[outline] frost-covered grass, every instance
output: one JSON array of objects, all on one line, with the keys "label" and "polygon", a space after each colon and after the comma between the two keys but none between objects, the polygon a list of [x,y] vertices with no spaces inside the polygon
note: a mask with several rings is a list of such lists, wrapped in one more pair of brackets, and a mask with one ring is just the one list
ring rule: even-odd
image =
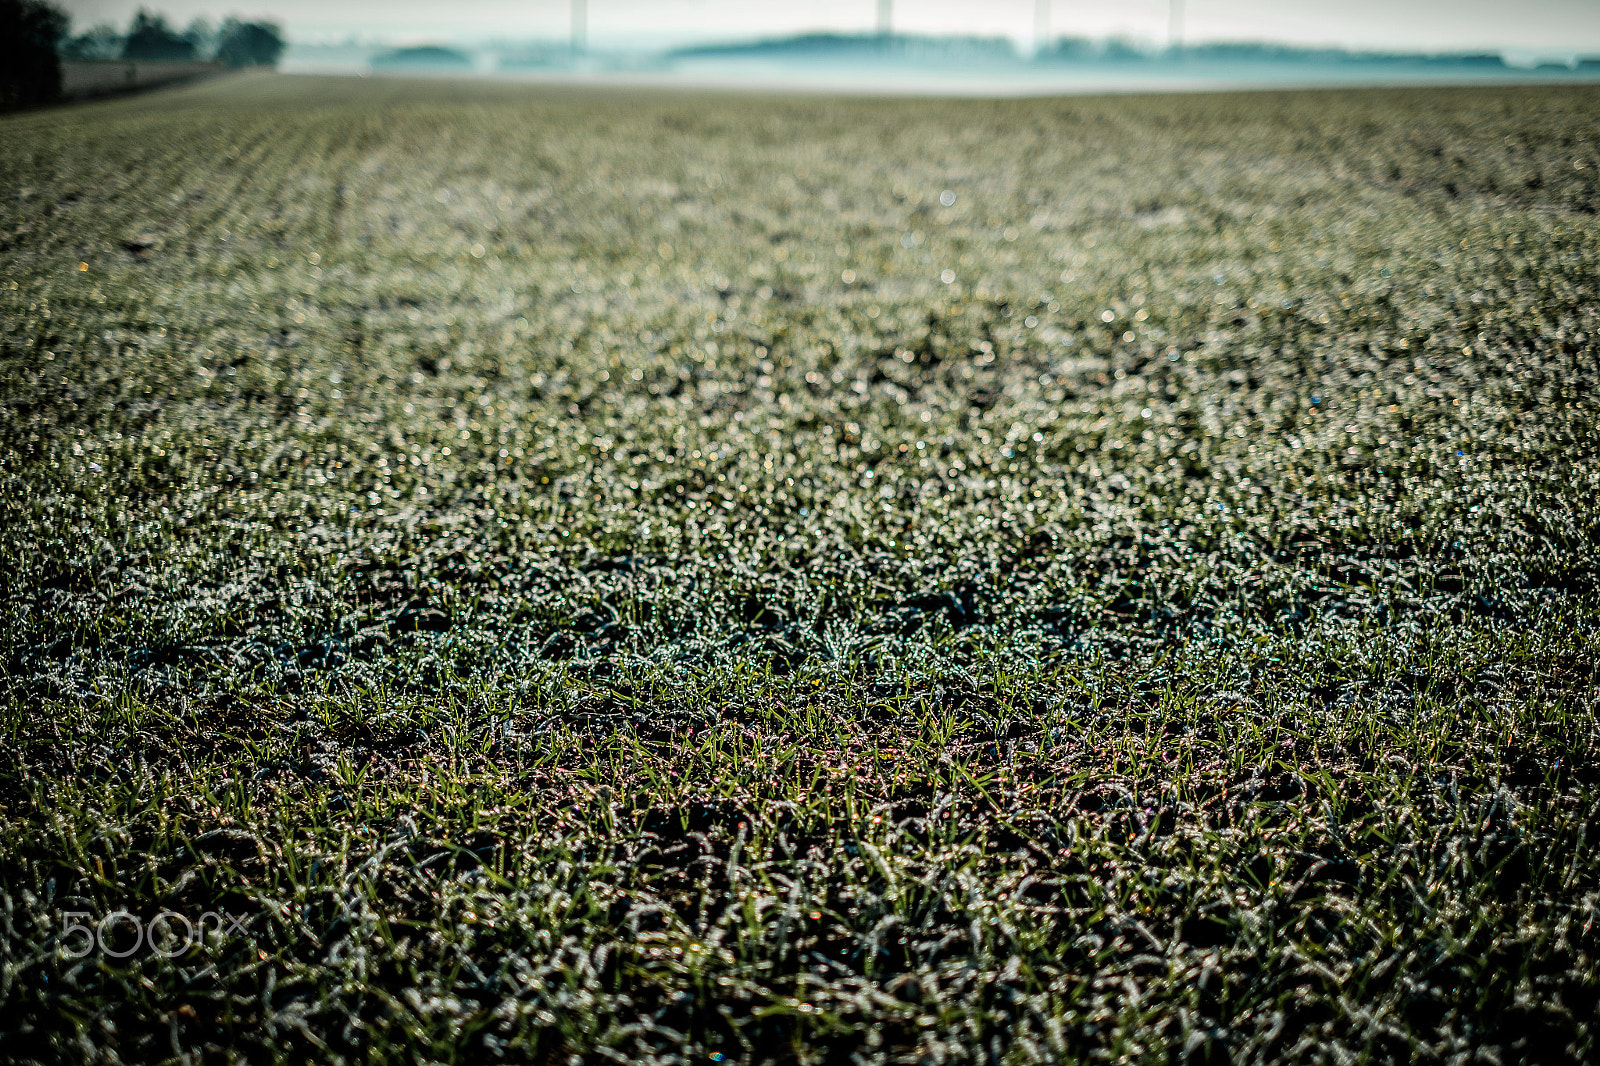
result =
[{"label": "frost-covered grass", "polygon": [[[1594,1061],[1600,1000],[1597,706],[1600,423],[1600,90],[1575,88],[965,102],[794,100],[248,76],[158,96],[0,119],[0,1059],[32,1061],[990,1062],[1127,1061]],[[66,914],[227,912],[241,923],[175,954],[73,955]]]}]

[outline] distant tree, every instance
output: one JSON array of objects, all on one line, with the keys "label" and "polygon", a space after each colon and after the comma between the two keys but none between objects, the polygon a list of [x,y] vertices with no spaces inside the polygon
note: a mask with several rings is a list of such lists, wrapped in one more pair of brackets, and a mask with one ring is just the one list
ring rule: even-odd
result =
[{"label": "distant tree", "polygon": [[373,70],[470,70],[473,65],[472,56],[455,49],[438,46],[419,46],[392,50],[373,56],[369,62]]},{"label": "distant tree", "polygon": [[63,40],[59,48],[60,57],[69,60],[115,60],[121,56],[126,38],[109,24],[101,24],[75,36]]},{"label": "distant tree", "polygon": [[217,37],[216,59],[230,67],[239,67],[260,65],[275,66],[286,47],[281,30],[274,24],[262,22],[243,23],[230,18],[223,23]]},{"label": "distant tree", "polygon": [[48,102],[59,96],[61,89],[61,72],[57,49],[67,32],[68,18],[61,10],[42,0],[0,0],[0,108],[8,109]]},{"label": "distant tree", "polygon": [[195,17],[181,35],[193,45],[196,59],[210,59],[214,57],[220,38],[218,29],[203,17]]},{"label": "distant tree", "polygon": [[1041,62],[1083,62],[1098,59],[1100,50],[1099,45],[1091,39],[1079,37],[1063,37],[1053,40],[1036,52],[1035,59]]},{"label": "distant tree", "polygon": [[184,36],[172,30],[163,16],[141,9],[136,13],[124,44],[122,58],[133,60],[168,61],[186,61],[195,59],[195,44]]},{"label": "distant tree", "polygon": [[1123,36],[1114,36],[1103,42],[1102,55],[1105,60],[1122,62],[1129,61],[1142,61],[1150,58],[1150,52],[1131,39]]}]

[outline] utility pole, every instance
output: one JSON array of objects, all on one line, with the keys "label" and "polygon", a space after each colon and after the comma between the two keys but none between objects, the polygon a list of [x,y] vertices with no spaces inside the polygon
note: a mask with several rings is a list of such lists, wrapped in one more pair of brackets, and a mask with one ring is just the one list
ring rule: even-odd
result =
[{"label": "utility pole", "polygon": [[1184,0],[1169,0],[1169,24],[1168,47],[1169,51],[1176,51],[1183,46],[1184,22]]},{"label": "utility pole", "polygon": [[575,57],[585,55],[587,48],[587,0],[572,0],[571,15],[571,51]]},{"label": "utility pole", "polygon": [[879,37],[886,38],[892,34],[892,0],[878,0],[877,9],[877,32]]},{"label": "utility pole", "polygon": [[1049,48],[1050,21],[1051,7],[1050,0],[1036,0],[1035,24],[1034,33],[1034,50],[1036,56]]}]

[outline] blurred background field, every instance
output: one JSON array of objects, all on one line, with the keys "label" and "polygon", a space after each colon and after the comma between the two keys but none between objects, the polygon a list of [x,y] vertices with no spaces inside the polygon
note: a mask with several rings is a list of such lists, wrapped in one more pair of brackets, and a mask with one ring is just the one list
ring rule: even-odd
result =
[{"label": "blurred background field", "polygon": [[[1597,1006],[1596,663],[1598,89],[1583,86],[971,100],[623,92],[485,81],[319,78],[250,73],[143,97],[0,119],[0,642],[5,708],[0,738],[1,1046],[15,1059],[682,1061],[1445,1060],[1486,1049],[1502,1062],[1593,1060]],[[216,908],[239,915],[245,931],[162,955],[69,957],[61,915]]]}]

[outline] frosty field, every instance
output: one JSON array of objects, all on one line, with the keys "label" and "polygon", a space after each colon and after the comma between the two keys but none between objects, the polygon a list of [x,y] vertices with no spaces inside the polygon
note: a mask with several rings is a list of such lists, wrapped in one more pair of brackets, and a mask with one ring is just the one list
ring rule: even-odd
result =
[{"label": "frosty field", "polygon": [[0,1060],[23,1062],[1595,1062],[1600,1032],[1600,630],[1600,88],[1481,88],[981,101],[606,92],[496,84],[246,75],[142,97],[0,119]]}]

